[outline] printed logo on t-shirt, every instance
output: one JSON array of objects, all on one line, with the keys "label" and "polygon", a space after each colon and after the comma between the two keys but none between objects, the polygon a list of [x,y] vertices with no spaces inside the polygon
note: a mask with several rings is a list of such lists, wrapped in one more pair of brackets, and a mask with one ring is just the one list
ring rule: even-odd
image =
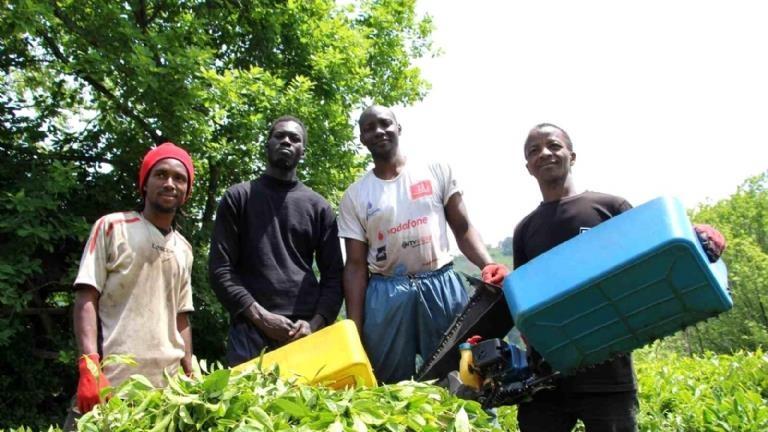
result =
[{"label": "printed logo on t-shirt", "polygon": [[411,185],[410,188],[411,200],[415,200],[427,196],[431,196],[433,192],[431,182],[428,180],[424,180]]},{"label": "printed logo on t-shirt", "polygon": [[152,242],[151,246],[154,250],[158,251],[160,256],[161,256],[162,261],[167,261],[172,258],[173,258],[173,250],[165,247],[156,243]]},{"label": "printed logo on t-shirt", "polygon": [[579,234],[581,234],[591,229],[589,228],[591,227],[580,227],[579,230]]},{"label": "printed logo on t-shirt", "polygon": [[377,237],[378,241],[383,241],[384,239],[384,235],[383,233],[379,231],[377,234]]},{"label": "printed logo on t-shirt", "polygon": [[430,244],[432,242],[432,238],[431,234],[426,236],[419,236],[421,237],[405,240],[403,241],[401,245],[403,249],[417,247],[424,245]]},{"label": "printed logo on t-shirt", "polygon": [[383,261],[387,259],[386,246],[382,246],[376,249],[376,261],[378,262]]},{"label": "printed logo on t-shirt", "polygon": [[374,208],[373,203],[369,201],[367,204],[366,213],[366,220],[382,210],[378,207]]},{"label": "printed logo on t-shirt", "polygon": [[428,223],[428,216],[423,216],[414,219],[410,219],[392,227],[386,231],[390,234],[395,234],[415,228],[421,225],[424,225]]}]

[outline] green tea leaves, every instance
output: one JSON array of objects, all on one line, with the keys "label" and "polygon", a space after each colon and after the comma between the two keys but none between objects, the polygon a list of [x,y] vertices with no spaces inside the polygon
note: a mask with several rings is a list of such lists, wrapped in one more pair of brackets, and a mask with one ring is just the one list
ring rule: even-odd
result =
[{"label": "green tea leaves", "polygon": [[78,425],[80,431],[247,431],[271,432],[286,431],[330,431],[347,432],[390,431],[493,431],[489,416],[476,403],[464,401],[451,396],[443,389],[428,384],[408,381],[376,388],[360,388],[337,390],[319,386],[308,386],[292,380],[281,379],[275,369],[263,371],[258,367],[239,374],[214,365],[205,365],[199,369],[210,372],[193,380],[181,374],[166,377],[169,385],[161,389],[153,388],[144,377],[135,376],[115,389],[111,402],[98,407],[83,417]]}]

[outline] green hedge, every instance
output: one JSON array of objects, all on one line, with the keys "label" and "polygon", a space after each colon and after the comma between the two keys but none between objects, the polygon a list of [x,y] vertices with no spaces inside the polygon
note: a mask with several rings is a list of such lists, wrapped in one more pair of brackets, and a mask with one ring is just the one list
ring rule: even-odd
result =
[{"label": "green hedge", "polygon": [[647,349],[639,352],[635,357],[640,393],[641,410],[639,418],[642,431],[768,431],[768,356],[760,351],[749,353],[742,352],[731,355],[708,354],[694,358]]},{"label": "green hedge", "polygon": [[[169,415],[179,415],[183,404],[179,404],[179,393],[187,393],[206,400],[190,404],[176,421],[176,430],[185,430],[191,426],[183,418],[208,428],[216,416],[229,417],[230,412],[219,404],[225,399],[237,406],[237,410],[255,417],[250,406],[259,406],[259,416],[272,418],[273,426],[294,427],[301,425],[304,430],[327,430],[330,426],[343,430],[363,430],[359,420],[364,419],[368,430],[422,430],[419,426],[425,421],[423,430],[468,430],[455,422],[455,413],[448,415],[447,410],[461,410],[460,418],[469,420],[471,430],[490,430],[488,420],[474,403],[465,403],[448,396],[441,390],[431,386],[412,384],[371,390],[366,389],[338,392],[325,389],[289,387],[280,384],[270,375],[244,380],[233,379],[226,370],[217,372],[197,384],[182,377],[181,388],[149,392],[152,396],[142,409],[156,407],[137,417],[130,417],[130,406],[139,406],[141,383],[133,384],[125,393],[125,403],[115,400],[106,409],[115,416],[140,423],[143,416],[164,419]],[[689,357],[648,348],[634,354],[640,393],[640,412],[638,418],[641,431],[768,431],[768,356],[761,351],[728,355],[709,354],[696,357]],[[516,407],[503,407],[498,410],[498,425],[501,430],[517,431]],[[105,418],[101,415],[90,415],[91,425],[104,425]],[[241,391],[244,385],[254,385],[262,389],[257,394]],[[232,426],[241,424],[233,416],[224,421]]]},{"label": "green hedge", "polygon": [[[638,381],[640,401],[639,431],[657,432],[750,431],[761,432],[768,431],[768,355],[760,351],[752,353],[741,352],[731,355],[708,354],[695,357],[689,357],[667,352],[660,352],[652,347],[634,352],[634,360]],[[499,408],[499,421],[505,430],[517,430],[516,407]],[[584,431],[580,424],[576,431]]]}]

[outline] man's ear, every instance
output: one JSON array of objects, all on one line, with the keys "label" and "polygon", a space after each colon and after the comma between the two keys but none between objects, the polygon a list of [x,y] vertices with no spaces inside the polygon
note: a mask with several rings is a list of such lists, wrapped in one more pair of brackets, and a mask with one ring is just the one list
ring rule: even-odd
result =
[{"label": "man's ear", "polygon": [[402,132],[402,125],[398,123],[398,136],[400,136]]},{"label": "man's ear", "polygon": [[573,166],[575,164],[576,158],[576,154],[575,152],[571,152],[571,155],[570,166]]}]

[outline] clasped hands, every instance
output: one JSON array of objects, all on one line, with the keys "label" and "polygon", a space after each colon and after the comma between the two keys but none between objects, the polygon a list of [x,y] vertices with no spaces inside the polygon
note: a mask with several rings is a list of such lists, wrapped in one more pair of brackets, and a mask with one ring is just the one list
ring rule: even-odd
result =
[{"label": "clasped hands", "polygon": [[283,344],[292,342],[310,334],[316,331],[322,327],[324,323],[322,316],[317,315],[309,321],[298,319],[295,322],[281,315],[269,312],[255,302],[246,310],[246,317],[268,338]]}]

